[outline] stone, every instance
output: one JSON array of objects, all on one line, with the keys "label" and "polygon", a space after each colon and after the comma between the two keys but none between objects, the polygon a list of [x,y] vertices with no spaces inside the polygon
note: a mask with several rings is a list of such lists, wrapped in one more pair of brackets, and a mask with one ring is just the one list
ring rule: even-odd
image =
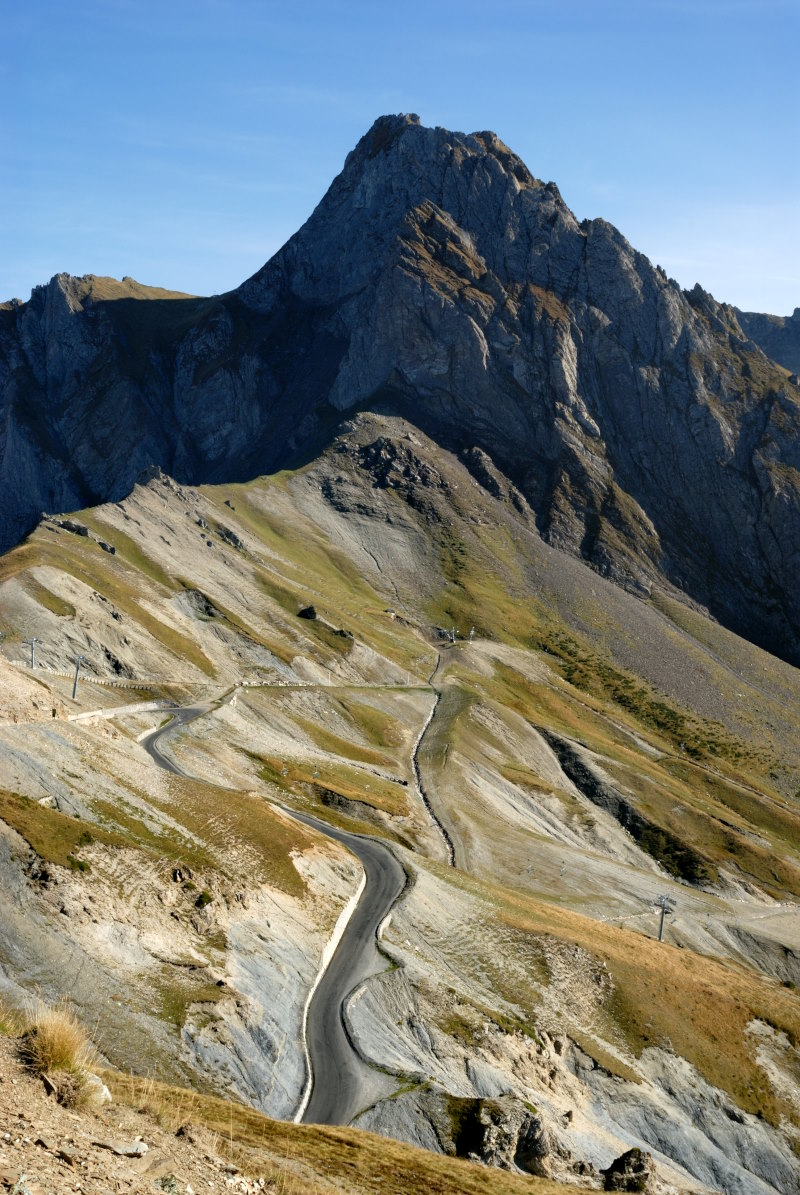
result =
[{"label": "stone", "polygon": [[459,1156],[467,1156],[488,1165],[511,1171],[519,1170],[542,1177],[550,1176],[550,1141],[538,1112],[514,1097],[502,1096],[492,1099],[449,1097],[448,1119],[452,1127],[452,1152]]},{"label": "stone", "polygon": [[123,1157],[135,1158],[142,1157],[148,1150],[148,1146],[144,1141],[138,1140],[130,1142],[119,1140],[106,1141],[100,1140],[96,1140],[91,1143],[99,1148],[106,1149],[118,1156]]},{"label": "stone", "polygon": [[614,1160],[609,1167],[601,1171],[604,1179],[604,1190],[614,1192],[638,1192],[645,1193],[654,1192],[656,1177],[655,1162],[650,1154],[638,1148],[633,1148]]},{"label": "stone", "polygon": [[155,1152],[151,1152],[131,1164],[136,1173],[145,1175],[152,1181],[165,1178],[174,1174],[175,1166],[173,1161],[164,1155]]},{"label": "stone", "polygon": [[315,620],[317,617],[316,609],[313,605],[309,605],[302,608],[298,613],[298,617],[309,620]]},{"label": "stone", "polygon": [[110,1090],[100,1077],[92,1072],[88,1072],[85,1081],[88,1102],[96,1108],[112,1102],[112,1096]]},{"label": "stone", "polygon": [[58,521],[58,525],[64,529],[74,534],[84,537],[89,537],[89,528],[85,525],[70,519],[62,519]]},{"label": "stone", "polygon": [[217,532],[221,539],[238,550],[244,550],[245,545],[239,536],[233,530],[221,525],[217,528]]}]

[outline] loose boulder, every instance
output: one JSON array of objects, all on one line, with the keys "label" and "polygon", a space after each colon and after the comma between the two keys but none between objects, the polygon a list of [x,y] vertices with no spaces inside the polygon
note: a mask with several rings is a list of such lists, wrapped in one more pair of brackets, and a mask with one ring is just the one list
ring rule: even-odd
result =
[{"label": "loose boulder", "polygon": [[633,1148],[614,1160],[608,1168],[601,1172],[604,1177],[604,1190],[615,1192],[632,1192],[647,1193],[655,1191],[655,1164],[650,1154],[638,1148]]}]

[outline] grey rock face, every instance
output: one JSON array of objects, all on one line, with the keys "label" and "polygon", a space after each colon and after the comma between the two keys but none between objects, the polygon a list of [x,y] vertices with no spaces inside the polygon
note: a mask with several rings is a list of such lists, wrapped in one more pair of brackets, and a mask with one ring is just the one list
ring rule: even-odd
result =
[{"label": "grey rock face", "polygon": [[242,479],[314,450],[347,412],[366,405],[396,410],[529,507],[543,536],[639,594],[665,579],[702,603],[733,629],[793,661],[800,659],[800,597],[794,582],[800,562],[800,392],[757,347],[734,313],[698,289],[686,295],[603,220],[576,222],[553,183],[541,183],[491,132],[467,135],[422,127],[415,116],[382,117],[357,145],[311,218],[275,257],[235,293],[207,300],[98,299],[91,279],[55,278],[25,305],[0,307],[0,505],[4,547],[31,528],[38,512],[123,496],[145,464],[156,463],[184,482]]},{"label": "grey rock face", "polygon": [[796,374],[800,374],[800,307],[796,307],[791,316],[781,317],[759,313],[736,311],[739,323],[746,335],[758,344],[766,355]]},{"label": "grey rock face", "polygon": [[636,1148],[628,1151],[615,1160],[608,1169],[604,1171],[604,1190],[620,1192],[651,1192],[655,1190],[655,1168],[652,1158],[648,1153]]},{"label": "grey rock face", "polygon": [[436,1088],[416,1092],[412,1097],[379,1102],[356,1119],[359,1127],[380,1131],[391,1123],[390,1135],[451,1156],[468,1157],[498,1168],[543,1176],[551,1175],[553,1145],[538,1113],[516,1098],[509,1096],[490,1098],[456,1097]]}]

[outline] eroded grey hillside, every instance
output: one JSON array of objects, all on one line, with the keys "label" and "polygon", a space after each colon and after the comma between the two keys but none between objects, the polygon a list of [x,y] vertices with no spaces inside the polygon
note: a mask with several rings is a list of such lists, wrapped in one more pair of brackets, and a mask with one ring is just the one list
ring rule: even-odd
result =
[{"label": "eroded grey hillside", "polygon": [[800,392],[786,370],[766,356],[729,309],[697,288],[687,295],[603,220],[576,222],[553,183],[543,184],[492,133],[466,135],[422,127],[414,116],[381,117],[359,143],[311,218],[275,257],[236,292],[210,299],[148,296],[141,288],[59,275],[24,303],[0,309],[0,501],[3,548],[30,531],[42,510],[67,509],[125,496],[143,467],[155,462],[183,483],[248,478],[318,450],[346,412],[365,407],[396,411],[469,462],[486,453],[517,485],[546,540],[587,559],[601,572],[639,593],[664,579],[704,605],[734,630],[792,661],[800,660],[800,600],[795,583],[800,545]]}]

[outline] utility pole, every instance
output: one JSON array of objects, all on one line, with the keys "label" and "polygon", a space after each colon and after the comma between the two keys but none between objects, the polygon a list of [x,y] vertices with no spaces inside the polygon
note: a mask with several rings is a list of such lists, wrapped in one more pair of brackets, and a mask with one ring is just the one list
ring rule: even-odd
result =
[{"label": "utility pole", "polygon": [[661,895],[655,900],[655,905],[660,911],[659,941],[663,941],[663,936],[665,920],[666,915],[674,912],[676,907],[676,902],[667,895]]},{"label": "utility pole", "polygon": [[86,657],[79,655],[76,658],[76,664],[72,695],[73,701],[76,700],[80,667],[82,663],[86,661]]},{"label": "utility pole", "polygon": [[24,640],[24,642],[30,644],[31,650],[31,669],[35,670],[35,647],[37,643],[41,643],[41,640],[34,636],[29,639]]}]

